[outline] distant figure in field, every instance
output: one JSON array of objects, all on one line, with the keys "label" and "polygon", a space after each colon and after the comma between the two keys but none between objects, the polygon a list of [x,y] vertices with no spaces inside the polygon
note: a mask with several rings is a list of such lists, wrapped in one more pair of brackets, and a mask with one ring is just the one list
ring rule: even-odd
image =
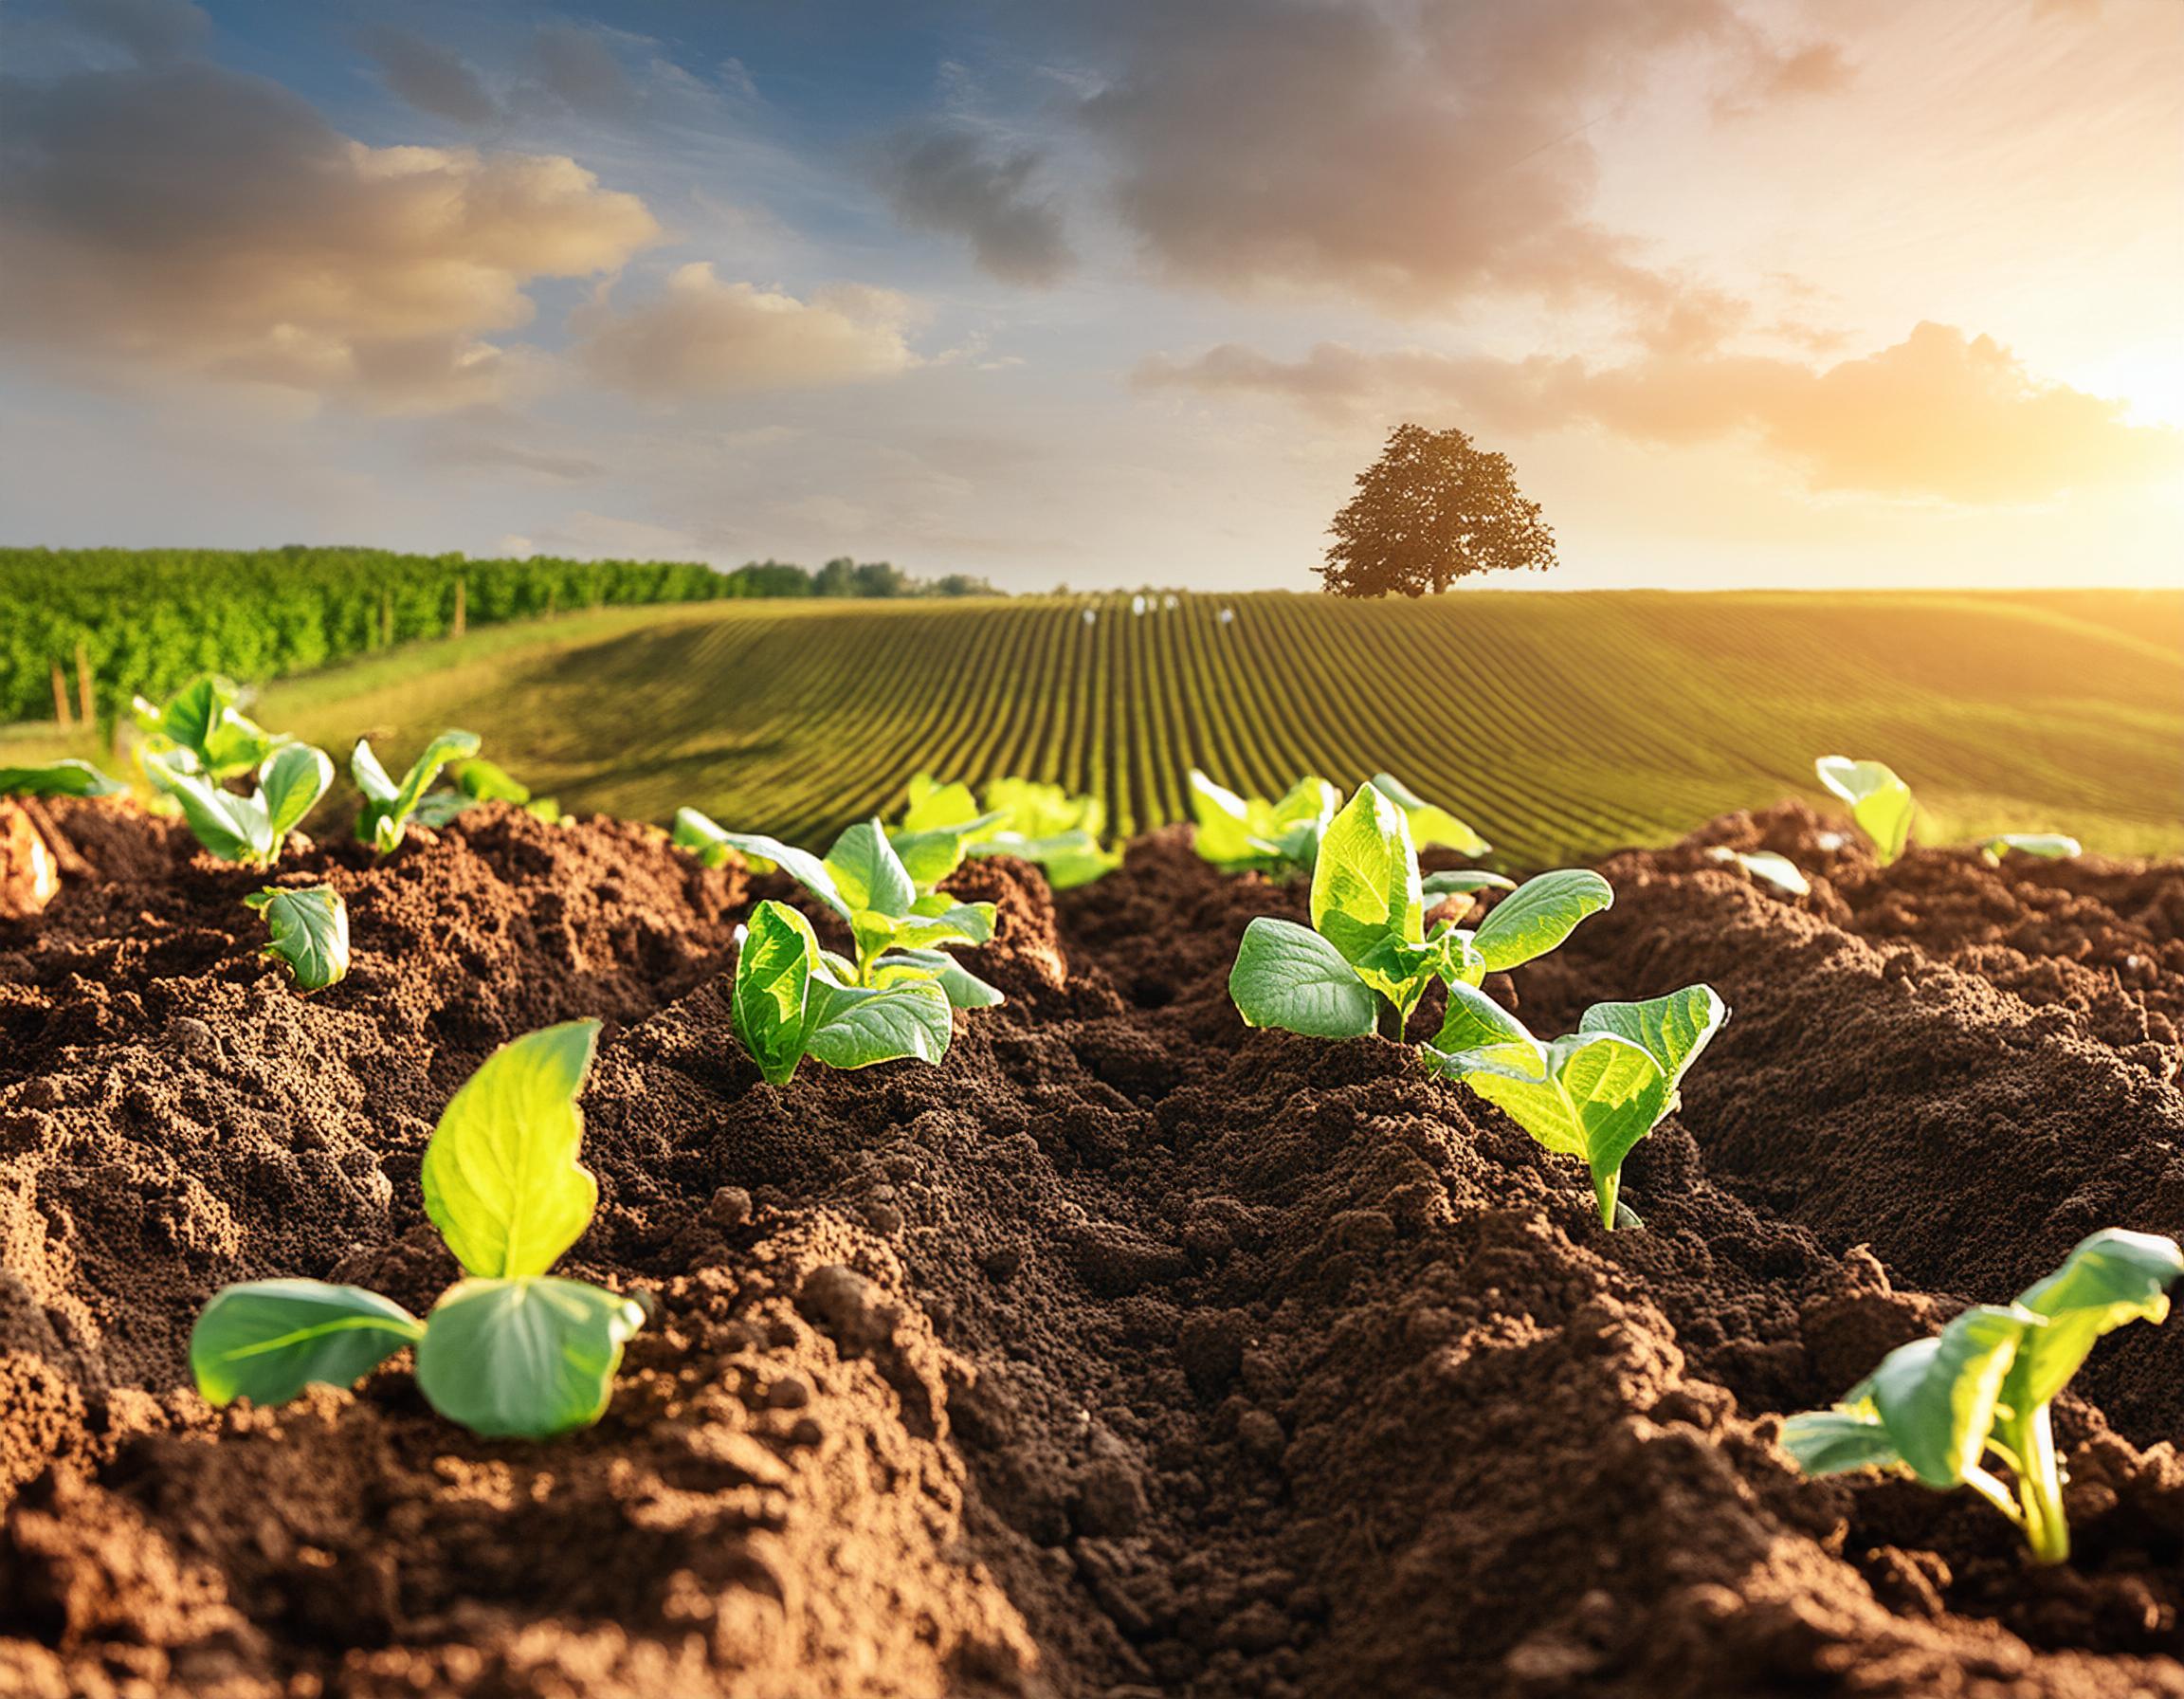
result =
[{"label": "distant figure in field", "polygon": [[1335,539],[1320,571],[1327,593],[1356,597],[1443,593],[1459,577],[1496,569],[1547,569],[1556,563],[1554,533],[1541,518],[1541,506],[1521,497],[1506,455],[1482,450],[1460,429],[1430,430],[1407,423],[1393,429],[1378,460],[1356,480],[1358,492],[1329,526]]}]

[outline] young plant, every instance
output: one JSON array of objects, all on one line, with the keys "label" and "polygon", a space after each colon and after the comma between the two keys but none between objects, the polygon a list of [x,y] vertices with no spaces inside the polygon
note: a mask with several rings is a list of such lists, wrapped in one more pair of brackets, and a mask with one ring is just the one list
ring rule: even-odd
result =
[{"label": "young plant", "polygon": [[1310,928],[1268,916],[1253,920],[1245,932],[1229,979],[1230,996],[1247,1024],[1325,1037],[1361,1036],[1376,1031],[1395,1039],[1432,979],[1476,985],[1491,971],[1504,971],[1556,948],[1584,918],[1611,904],[1613,893],[1603,879],[1589,870],[1563,869],[1531,879],[1502,901],[1476,931],[1443,921],[1429,935],[1424,928],[1424,889],[1406,815],[1384,792],[1368,783],[1331,819],[1318,846],[1310,893]]},{"label": "young plant", "polygon": [[253,794],[246,795],[225,789],[214,776],[169,764],[173,755],[146,757],[145,768],[155,786],[173,798],[200,844],[216,857],[255,867],[266,867],[277,859],[286,838],[324,795],[335,776],[332,762],[322,750],[285,740],[262,761]]},{"label": "young plant", "polygon": [[[1833,1409],[1793,1416],[1783,1425],[1781,1442],[1806,1472],[1821,1476],[1866,1468],[1900,1469],[1938,1491],[1969,1486],[2019,1528],[2038,1563],[2061,1563],[2070,1553],[2062,1490],[2065,1476],[2052,1439],[2049,1407],[2102,1336],[2136,1319],[2158,1324],[2168,1313],[2167,1288],[2184,1273],[2184,1250],[2168,1237],[2109,1228],[2082,1240],[2058,1270],[2006,1306],[1981,1305],[1955,1318],[1938,1335],[1897,1347]],[[1989,1454],[2010,1470],[2014,1492],[1986,1467]]]},{"label": "young plant", "polygon": [[365,738],[357,740],[351,755],[351,776],[365,799],[355,829],[358,840],[372,845],[382,857],[399,846],[432,784],[449,761],[475,755],[481,743],[476,734],[448,729],[432,740],[397,784],[388,775]]},{"label": "young plant", "polygon": [[770,900],[758,903],[746,928],[733,985],[731,1014],[734,1029],[772,1086],[785,1086],[806,1054],[833,1068],[848,1069],[910,1057],[937,1064],[943,1059],[951,1038],[953,999],[943,977],[921,958],[903,954],[880,957],[867,980],[852,962],[823,949],[805,916],[784,904]]},{"label": "young plant", "polygon": [[989,902],[962,903],[935,888],[959,866],[970,844],[996,818],[989,814],[949,826],[929,828],[890,838],[877,817],[847,828],[823,858],[763,834],[728,832],[693,809],[677,813],[673,840],[716,866],[731,850],[774,866],[795,880],[849,926],[855,959],[841,961],[847,986],[871,990],[917,977],[937,980],[954,1007],[979,1008],[999,1004],[1003,995],[957,964],[946,952],[992,941],[996,906]]},{"label": "young plant", "polygon": [[228,1286],[213,1296],[191,1331],[190,1362],[200,1392],[214,1406],[246,1396],[258,1404],[282,1403],[312,1382],[351,1385],[405,1345],[414,1346],[417,1385],[436,1412],[483,1436],[539,1439],[592,1424],[605,1412],[625,1343],[643,1323],[634,1301],[586,1282],[550,1277],[547,1271],[587,1228],[597,1204],[597,1182],[577,1160],[583,1122],[576,1101],[592,1062],[598,1022],[587,1019],[535,1032],[496,1050],[449,1102],[426,1150],[421,1177],[426,1211],[464,1271],[421,1322],[391,1300],[358,1288],[292,1278]]},{"label": "young plant", "polygon": [[35,796],[59,795],[102,797],[122,793],[126,787],[113,780],[88,762],[70,758],[41,766],[0,767],[0,795]]},{"label": "young plant", "polygon": [[[1700,983],[1645,1002],[1596,1004],[1583,1014],[1577,1032],[1541,1044],[1518,1018],[1466,982],[1450,984],[1447,1015],[1436,1038],[1423,1049],[1430,1068],[1461,1082],[1502,1110],[1544,1148],[1587,1160],[1602,1222],[1610,1230],[1618,1225],[1620,1169],[1629,1151],[1678,1105],[1681,1079],[1729,1014],[1713,988]],[[1627,1206],[1619,1206],[1622,1222],[1642,1225]]]},{"label": "young plant", "polygon": [[274,751],[292,741],[285,734],[269,733],[239,711],[240,691],[230,680],[209,675],[185,687],[162,706],[138,696],[133,699],[132,715],[142,736],[138,753],[155,786],[166,789],[166,774],[197,775],[216,782],[260,769]]},{"label": "young plant", "polygon": [[1851,807],[1853,820],[1873,844],[1877,861],[1885,867],[1900,857],[1906,847],[1916,805],[1907,784],[1884,763],[1830,756],[1817,758],[1814,769],[1822,785]]},{"label": "young plant", "polygon": [[1105,811],[1102,800],[1091,795],[1072,796],[1059,785],[1009,777],[991,780],[985,788],[984,808],[969,786],[960,782],[943,783],[923,773],[909,780],[907,809],[892,831],[897,839],[931,830],[986,825],[965,844],[970,855],[1009,855],[1041,866],[1052,889],[1060,891],[1093,882],[1121,865],[1122,851],[1104,847]]},{"label": "young plant", "polygon": [[[1313,870],[1320,842],[1342,798],[1335,787],[1313,776],[1301,779],[1277,802],[1239,795],[1217,785],[1195,768],[1189,776],[1197,852],[1225,872],[1258,870],[1277,878]],[[1466,855],[1483,855],[1490,848],[1482,837],[1446,810],[1426,802],[1394,777],[1382,772],[1369,781],[1405,816],[1414,850],[1446,846]],[[1479,886],[1444,886],[1438,894]]]},{"label": "young plant", "polygon": [[500,801],[517,807],[549,824],[560,823],[563,815],[556,799],[537,797],[529,788],[495,763],[481,757],[458,762],[454,770],[454,782],[450,788],[429,792],[420,804],[413,816],[425,825],[437,828],[483,802]]},{"label": "young plant", "polygon": [[301,888],[269,886],[244,898],[245,904],[264,917],[271,936],[264,953],[286,963],[299,989],[307,993],[323,989],[344,978],[351,963],[348,920],[344,900],[328,886]]},{"label": "young plant", "polygon": [[2063,834],[2032,833],[1999,833],[1985,839],[1979,847],[1982,859],[1990,867],[2001,867],[2007,855],[2013,852],[2042,859],[2070,859],[2082,854],[2082,846],[2076,838]]}]

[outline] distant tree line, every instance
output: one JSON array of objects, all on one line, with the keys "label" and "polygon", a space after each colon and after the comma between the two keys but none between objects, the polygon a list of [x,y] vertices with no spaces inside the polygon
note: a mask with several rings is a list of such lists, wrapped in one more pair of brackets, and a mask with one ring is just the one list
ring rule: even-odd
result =
[{"label": "distant tree line", "polygon": [[413,640],[458,634],[472,626],[614,605],[678,603],[745,597],[982,595],[998,594],[986,580],[959,574],[920,581],[889,563],[837,558],[815,571],[772,559],[723,572],[702,563],[419,556],[368,548],[290,546],[257,551],[0,548],[0,720],[111,717],[123,709],[133,692],[160,697],[205,671],[222,670],[246,682],[268,679]]}]

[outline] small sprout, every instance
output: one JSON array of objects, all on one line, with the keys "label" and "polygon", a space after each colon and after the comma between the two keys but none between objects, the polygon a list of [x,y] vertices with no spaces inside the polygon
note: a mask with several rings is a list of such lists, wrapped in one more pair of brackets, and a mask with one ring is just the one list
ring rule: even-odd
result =
[{"label": "small sprout", "polygon": [[589,1225],[597,1202],[596,1180],[577,1160],[583,1120],[576,1102],[591,1064],[599,1023],[586,1019],[533,1032],[496,1050],[449,1102],[426,1150],[421,1178],[426,1211],[465,1272],[421,1322],[393,1302],[360,1288],[305,1280],[273,1280],[225,1287],[208,1305],[191,1334],[191,1365],[201,1394],[216,1406],[245,1396],[263,1405],[286,1401],[311,1382],[350,1385],[406,1345],[415,1345],[417,1384],[436,1412],[483,1436],[540,1439],[592,1424],[606,1411],[624,1343],[644,1323],[637,1302],[595,1286],[546,1273]]},{"label": "small sprout", "polygon": [[455,766],[453,786],[428,792],[411,816],[424,825],[437,829],[482,803],[499,800],[521,809],[550,825],[562,821],[561,808],[555,799],[535,797],[530,788],[490,760],[475,757]]},{"label": "small sprout", "polygon": [[[1980,1306],[1956,1316],[1938,1335],[1897,1347],[1833,1409],[1793,1416],[1783,1425],[1781,1442],[1807,1473],[1824,1475],[1865,1468],[1902,1469],[1936,1490],[1969,1486],[2020,1529],[2037,1563],[2059,1564],[2069,1556],[2069,1534],[2062,1495],[2064,1472],[2053,1445],[2049,1407],[2102,1336],[2136,1319],[2158,1324],[2168,1314],[2167,1288],[2184,1273],[2184,1251],[2169,1237],[2109,1228],[2082,1240],[2056,1272],[2031,1287],[2008,1306]],[[1985,1466],[1990,1452],[2014,1478],[2014,1493]]]},{"label": "small sprout", "polygon": [[1481,869],[1460,869],[1437,872],[1423,876],[1422,892],[1429,902],[1456,895],[1469,895],[1484,889],[1512,890],[1518,887],[1515,881],[1503,875]]},{"label": "small sprout", "polygon": [[286,962],[300,990],[309,993],[338,983],[348,973],[350,961],[348,917],[343,898],[327,886],[303,888],[269,886],[244,899],[245,904],[264,917],[271,937],[263,953]]},{"label": "small sprout", "polygon": [[359,739],[352,751],[351,775],[365,800],[355,829],[357,839],[370,845],[383,857],[403,842],[410,817],[417,815],[429,789],[448,761],[475,755],[481,741],[475,734],[448,729],[432,740],[397,784],[388,775],[365,739]]},{"label": "small sprout", "polygon": [[2012,852],[2044,859],[2070,859],[2082,854],[2082,846],[2076,838],[2063,834],[2040,833],[2003,833],[1991,836],[1980,845],[1981,857],[1989,867],[2000,867],[2008,854]]},{"label": "small sprout", "polygon": [[[1225,872],[1260,871],[1277,879],[1313,871],[1321,838],[1343,799],[1334,786],[1312,775],[1301,779],[1277,801],[1242,796],[1212,782],[1203,772],[1192,768],[1188,778],[1195,831],[1192,838],[1198,853]],[[1466,855],[1485,854],[1489,845],[1451,813],[1422,799],[1391,775],[1378,774],[1369,782],[1405,816],[1414,849],[1447,847]]]},{"label": "small sprout", "polygon": [[1629,1151],[1680,1104],[1680,1081],[1729,1014],[1713,988],[1700,983],[1645,1002],[1596,1004],[1584,1013],[1577,1032],[1543,1044],[1472,983],[1451,983],[1444,1026],[1424,1052],[1431,1068],[1460,1081],[1504,1111],[1545,1149],[1587,1160],[1603,1226],[1642,1223],[1619,1202],[1620,1169]]},{"label": "small sprout", "polygon": [[1809,894],[1811,887],[1805,874],[1786,857],[1774,851],[1738,851],[1720,845],[1707,850],[1707,858],[1727,865],[1738,865],[1750,876],[1789,895],[1801,896]]},{"label": "small sprout", "polygon": [[169,764],[174,754],[146,757],[145,767],[155,785],[174,798],[198,842],[216,857],[260,868],[276,861],[286,838],[325,795],[335,776],[332,761],[321,750],[290,740],[276,747],[259,768],[256,790],[247,796],[227,790],[213,777]]},{"label": "small sprout", "polygon": [[1247,1025],[1277,1028],[1318,1037],[1363,1036],[1378,1030],[1396,1038],[1432,979],[1476,984],[1490,971],[1502,971],[1556,948],[1582,919],[1611,904],[1613,892],[1596,873],[1570,868],[1538,876],[1511,892],[1474,932],[1444,921],[1429,935],[1424,928],[1424,889],[1405,813],[1383,791],[1368,783],[1331,819],[1318,846],[1310,896],[1311,927],[1270,917],[1254,919],[1245,932],[1228,982],[1232,1000]]},{"label": "small sprout", "polygon": [[0,767],[0,795],[37,796],[59,795],[98,797],[120,794],[127,788],[106,776],[97,767],[80,759],[63,759],[44,766]]},{"label": "small sprout", "polygon": [[1815,761],[1815,771],[1823,786],[1851,806],[1853,819],[1873,844],[1877,859],[1884,867],[1901,857],[1907,844],[1915,805],[1908,786],[1886,764],[1829,755]]},{"label": "small sprout", "polygon": [[139,755],[155,788],[167,789],[166,775],[194,775],[217,782],[260,769],[274,751],[293,740],[287,735],[269,733],[238,710],[241,694],[234,683],[216,675],[196,680],[161,707],[139,696],[133,699],[132,715],[143,738]]},{"label": "small sprout", "polygon": [[977,833],[965,841],[971,855],[1010,855],[1042,867],[1050,888],[1059,891],[1091,883],[1121,865],[1122,851],[1104,847],[1105,807],[1099,797],[1090,795],[1072,796],[1059,785],[1009,777],[993,779],[985,786],[984,808],[970,787],[960,782],[944,784],[922,773],[909,780],[907,810],[891,833],[899,849],[906,837],[936,829],[971,828]]},{"label": "small sprout", "polygon": [[[756,904],[740,945],[731,1001],[732,1025],[770,1085],[785,1086],[805,1055],[845,1070],[910,1057],[937,1064],[944,1057],[952,1033],[952,995],[942,975],[948,959],[937,950],[881,957],[871,983],[860,983],[853,963],[821,948],[807,918],[786,904],[769,900]],[[971,986],[992,990],[965,973]]]}]

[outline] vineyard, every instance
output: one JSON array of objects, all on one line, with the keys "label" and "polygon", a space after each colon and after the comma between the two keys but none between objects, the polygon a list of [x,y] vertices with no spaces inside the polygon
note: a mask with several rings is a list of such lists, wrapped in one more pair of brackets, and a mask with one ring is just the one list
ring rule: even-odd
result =
[{"label": "vineyard", "polygon": [[535,640],[429,645],[275,686],[265,704],[279,722],[321,741],[362,730],[411,747],[448,724],[472,730],[536,786],[577,810],[664,821],[679,805],[804,840],[898,801],[905,778],[921,767],[974,780],[1011,772],[1101,794],[1124,834],[1187,816],[1187,770],[1271,795],[1307,770],[1346,787],[1383,768],[1465,816],[1515,863],[1535,863],[1676,833],[1692,820],[1812,789],[1811,753],[1840,747],[1884,752],[1930,812],[1921,837],[2055,828],[2112,852],[2149,852],[2184,844],[2175,752],[2184,735],[2184,661],[2174,639],[2184,597],[2146,594],[1901,595],[1493,594],[1369,604],[1271,593],[1229,596],[1051,598],[938,603],[748,602],[541,626]]}]

